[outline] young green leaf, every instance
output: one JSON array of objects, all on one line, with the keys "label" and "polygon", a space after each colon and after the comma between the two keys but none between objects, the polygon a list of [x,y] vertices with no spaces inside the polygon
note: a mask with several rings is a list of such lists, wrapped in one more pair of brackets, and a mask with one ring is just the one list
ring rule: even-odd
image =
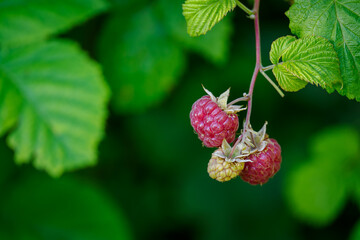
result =
[{"label": "young green leaf", "polygon": [[103,0],[79,0],[75,1],[71,0],[52,1],[36,0],[19,0],[15,1],[11,0],[4,0],[0,2],[0,46],[16,45],[29,43],[48,38],[49,36],[66,30],[84,21],[94,15],[106,9],[108,4]]},{"label": "young green leaf", "polygon": [[295,92],[300,90],[305,87],[308,83],[309,82],[304,81],[293,75],[289,72],[287,70],[283,65],[279,64],[272,69],[274,75],[280,86],[283,90],[291,92]]},{"label": "young green leaf", "polygon": [[[342,82],[340,72],[338,59],[331,43],[324,38],[320,37],[311,36],[300,39],[294,41],[291,37],[283,37],[274,41],[270,54],[271,61],[276,65],[273,70],[274,75],[282,88],[289,91],[296,91],[304,87],[306,84],[300,81],[304,81],[312,84],[319,85],[327,90],[327,91],[332,92],[334,87],[340,87]],[[283,62],[278,62],[281,58]]]},{"label": "young green leaf", "polygon": [[190,36],[198,36],[204,34],[209,31],[212,27],[222,19],[223,19],[225,15],[236,7],[236,0],[187,0],[183,5],[183,14],[187,22],[187,31]]},{"label": "young green leaf", "polygon": [[8,139],[10,146],[15,149],[16,163],[27,163],[34,157],[34,164],[37,168],[46,170],[50,175],[59,176],[63,171],[91,165],[96,162],[96,151],[98,143],[103,134],[104,122],[106,114],[105,105],[108,98],[108,90],[98,66],[92,61],[75,45],[71,42],[65,41],[51,41],[46,43],[8,49],[0,52],[0,129],[2,134],[10,128],[14,127]]},{"label": "young green leaf", "polygon": [[131,14],[130,19],[121,15],[114,15],[107,21],[102,35],[100,40],[99,51],[99,56],[100,60],[103,65],[104,71],[113,92],[113,105],[115,110],[119,113],[136,113],[141,112],[158,103],[166,97],[177,82],[179,76],[182,72],[185,60],[182,49],[173,41],[168,36],[166,30],[157,17],[154,8],[146,8],[132,15]]},{"label": "young green leaf", "polygon": [[[273,68],[273,72],[281,88],[285,90],[286,91],[290,91],[294,92],[299,90],[303,88],[307,85],[307,82],[302,80],[288,72],[287,71],[282,65],[277,65]],[[289,47],[292,42],[296,41],[296,37],[292,36],[285,36],[279,38],[272,43],[270,53],[270,59],[273,64],[277,64],[279,61],[284,51]]]},{"label": "young green leaf", "polygon": [[289,47],[291,43],[297,40],[296,37],[292,36],[285,36],[279,38],[272,43],[270,53],[270,59],[273,64],[277,64],[279,61],[284,51]]},{"label": "young green leaf", "polygon": [[359,26],[360,22],[360,9],[358,1],[340,0],[335,1],[331,0],[314,1],[306,0],[296,0],[289,10],[286,14],[290,20],[290,27],[293,33],[299,37],[303,37],[313,35],[321,36],[328,39],[332,42],[340,60],[341,75],[343,80],[343,88],[337,89],[339,93],[346,96],[350,99],[355,99],[360,102],[360,30]]}]

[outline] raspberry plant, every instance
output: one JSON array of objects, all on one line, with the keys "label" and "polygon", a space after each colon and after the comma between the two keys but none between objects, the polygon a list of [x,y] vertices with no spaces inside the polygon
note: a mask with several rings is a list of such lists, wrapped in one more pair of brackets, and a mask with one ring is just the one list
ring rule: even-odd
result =
[{"label": "raspberry plant", "polygon": [[[189,35],[195,37],[205,34],[209,31],[231,11],[237,6],[244,11],[254,23],[255,31],[255,47],[256,61],[248,92],[234,102],[247,100],[247,113],[241,133],[232,147],[228,144],[233,141],[233,135],[228,132],[226,126],[231,123],[221,125],[214,116],[218,113],[225,114],[227,107],[232,106],[222,100],[224,93],[217,100],[211,93],[205,89],[209,96],[204,96],[195,103],[190,114],[191,124],[201,140],[206,147],[220,147],[214,152],[209,163],[208,170],[211,177],[219,181],[227,181],[239,175],[244,180],[252,184],[264,184],[280,169],[281,159],[281,149],[276,140],[267,138],[266,129],[266,124],[259,132],[255,132],[251,127],[250,121],[255,83],[259,74],[263,75],[282,97],[285,97],[282,91],[295,92],[301,90],[309,83],[323,88],[329,93],[336,91],[350,99],[360,100],[360,63],[359,59],[360,51],[360,32],[358,28],[360,9],[358,1],[345,1],[347,0],[329,1],[296,0],[286,13],[290,21],[290,29],[296,36],[284,36],[277,39],[272,43],[269,55],[272,65],[263,67],[261,54],[259,14],[260,6],[260,0],[255,0],[251,10],[238,0],[186,0],[183,6],[183,14],[187,22],[187,30]],[[213,105],[212,109],[216,109],[216,113],[202,109],[205,104]],[[271,70],[280,88],[275,84],[266,72]]]}]

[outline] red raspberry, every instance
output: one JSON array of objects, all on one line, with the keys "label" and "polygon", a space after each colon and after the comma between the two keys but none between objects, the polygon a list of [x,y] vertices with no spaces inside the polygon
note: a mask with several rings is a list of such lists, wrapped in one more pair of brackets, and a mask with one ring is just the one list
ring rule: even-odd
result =
[{"label": "red raspberry", "polygon": [[242,179],[247,182],[253,185],[261,184],[260,185],[265,183],[279,171],[282,159],[281,154],[281,147],[275,139],[267,139],[266,141],[268,142],[266,146],[262,151],[254,153],[246,157],[253,162],[246,162],[244,168],[240,174],[239,174]]},{"label": "red raspberry", "polygon": [[238,116],[234,113],[229,114],[222,110],[217,103],[212,100],[210,96],[207,95],[202,97],[193,104],[190,114],[191,125],[197,133],[199,138],[203,143],[207,147],[220,147],[224,138],[229,143],[233,142],[235,138],[236,132],[238,130],[239,124]]}]

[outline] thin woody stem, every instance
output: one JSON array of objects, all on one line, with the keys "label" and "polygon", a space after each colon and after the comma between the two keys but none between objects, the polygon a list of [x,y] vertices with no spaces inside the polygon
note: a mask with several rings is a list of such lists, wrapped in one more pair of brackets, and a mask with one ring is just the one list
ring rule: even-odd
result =
[{"label": "thin woody stem", "polygon": [[249,99],[250,99],[248,95],[244,94],[244,97],[238,98],[234,100],[227,104],[229,106],[241,101],[249,101]]},{"label": "thin woody stem", "polygon": [[234,152],[237,145],[241,142],[242,138],[242,137],[248,129],[249,123],[250,123],[250,119],[252,107],[253,93],[256,80],[257,77],[262,68],[261,59],[260,37],[259,16],[259,10],[260,0],[255,0],[254,5],[253,11],[252,11],[254,15],[255,35],[256,55],[256,63],[254,71],[252,77],[250,85],[248,94],[246,95],[249,97],[247,109],[247,113],[245,122],[243,132],[238,138],[234,145],[231,153],[230,156],[232,156]]},{"label": "thin woody stem", "polygon": [[248,100],[248,105],[247,116],[246,116],[244,132],[247,130],[250,120],[251,112],[252,108],[253,92],[256,80],[258,74],[261,69],[261,52],[260,37],[259,16],[259,10],[260,0],[255,0],[254,5],[253,13],[254,13],[255,36],[256,52],[256,63],[253,75],[251,81],[248,95],[250,98],[249,102]]}]

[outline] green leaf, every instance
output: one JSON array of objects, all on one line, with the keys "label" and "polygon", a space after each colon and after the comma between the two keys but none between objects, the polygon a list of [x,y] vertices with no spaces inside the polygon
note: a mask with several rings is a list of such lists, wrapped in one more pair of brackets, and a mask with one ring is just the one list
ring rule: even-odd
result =
[{"label": "green leaf", "polygon": [[157,18],[156,13],[153,8],[146,8],[141,11],[125,18],[121,15],[114,15],[107,21],[100,39],[99,52],[99,58],[103,65],[105,75],[110,83],[113,94],[113,107],[119,113],[137,113],[157,104],[163,100],[171,91],[177,82],[179,77],[183,70],[185,60],[182,49],[168,37],[166,30],[162,24]]},{"label": "green leaf", "polygon": [[8,138],[9,145],[15,149],[16,163],[27,163],[34,157],[34,164],[37,168],[46,170],[50,175],[59,176],[63,171],[91,165],[96,162],[96,149],[99,141],[103,134],[104,123],[106,112],[105,107],[108,97],[108,91],[98,65],[88,58],[74,43],[67,41],[51,41],[46,43],[17,48],[8,49],[0,52],[0,130],[1,134],[13,127],[12,132]]},{"label": "green leaf", "polygon": [[236,0],[187,0],[183,5],[183,14],[187,22],[187,31],[190,36],[198,36],[204,34],[210,30],[217,23],[222,19],[223,19],[225,15],[236,7]]},{"label": "green leaf", "polygon": [[360,219],[355,225],[353,229],[349,239],[352,240],[359,240],[360,238]]},{"label": "green leaf", "polygon": [[75,25],[83,22],[94,15],[106,9],[107,3],[103,0],[63,0],[59,1],[37,0],[4,0],[0,2],[0,46],[16,45],[25,44],[45,39],[54,34],[65,31]]},{"label": "green leaf", "polygon": [[309,82],[304,81],[293,75],[289,72],[287,70],[283,65],[277,65],[273,68],[272,72],[273,70],[274,75],[278,82],[281,88],[286,91],[293,92],[299,91],[301,89],[305,87],[308,83]]},{"label": "green leaf", "polygon": [[346,182],[337,171],[336,167],[324,164],[322,161],[314,160],[303,165],[290,174],[287,180],[286,190],[287,199],[291,209],[296,215],[296,216],[305,221],[316,225],[323,226],[332,222],[344,206],[346,202]]},{"label": "green leaf", "polygon": [[[283,90],[296,91],[304,87],[307,84],[300,82],[303,81],[308,82],[312,84],[319,85],[324,88],[329,92],[332,92],[334,87],[338,87],[339,83],[341,86],[341,79],[338,59],[331,43],[324,38],[320,37],[310,36],[294,41],[288,37],[277,39],[273,44],[272,52],[270,54],[273,63],[277,65],[273,70],[273,72]],[[280,58],[282,58],[282,62],[278,63]],[[281,68],[277,66],[281,64]]]},{"label": "green leaf", "polygon": [[122,213],[108,196],[93,184],[66,177],[59,179],[49,179],[48,177],[32,176],[23,178],[14,186],[2,196],[0,209],[2,214],[1,225],[7,226],[4,230],[12,238],[6,238],[15,240],[30,239],[60,239],[73,240],[77,239],[98,240],[125,240],[132,239],[129,229],[127,221]]},{"label": "green leaf", "polygon": [[213,30],[204,35],[194,38],[189,36],[186,31],[186,22],[182,14],[181,6],[184,0],[174,0],[170,1],[166,0],[160,0],[158,3],[160,9],[163,17],[162,21],[170,34],[181,47],[201,54],[209,60],[216,64],[222,64],[226,62],[229,54],[230,42],[230,38],[232,31],[232,23],[229,18],[226,18],[214,27]]},{"label": "green leaf", "polygon": [[285,36],[277,39],[272,43],[270,53],[269,52],[271,62],[276,65],[279,61],[284,51],[290,46],[292,42],[296,41],[296,37],[292,36]]},{"label": "green leaf", "polygon": [[343,88],[338,90],[340,94],[345,95],[350,99],[355,99],[360,102],[360,49],[359,45],[360,39],[360,7],[358,1],[348,0],[324,0],[320,1],[302,0],[296,0],[289,10],[286,14],[290,20],[290,27],[293,33],[299,37],[303,37],[311,35],[321,36],[330,40],[334,45],[340,61],[341,74],[343,81]]}]

